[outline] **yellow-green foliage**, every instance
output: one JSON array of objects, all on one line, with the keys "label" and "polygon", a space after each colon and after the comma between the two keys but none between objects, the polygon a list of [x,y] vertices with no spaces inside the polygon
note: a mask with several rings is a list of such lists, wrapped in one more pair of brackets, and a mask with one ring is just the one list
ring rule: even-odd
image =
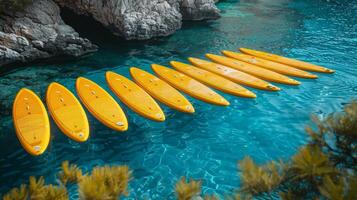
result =
[{"label": "yellow-green foliage", "polygon": [[323,119],[319,119],[315,116],[313,116],[313,121],[317,128],[307,127],[306,131],[312,139],[312,143],[318,145],[321,149],[325,149],[329,155],[331,160],[337,161],[339,165],[343,165],[348,168],[356,168],[357,158],[355,153],[357,150],[357,102],[353,101],[345,106],[343,112],[339,112],[333,113],[329,115]]},{"label": "yellow-green foliage", "polygon": [[339,173],[331,163],[330,163],[329,159],[326,154],[325,154],[315,145],[311,146],[309,145],[300,149],[298,153],[292,158],[292,162],[290,168],[294,180],[299,180],[306,179],[304,180],[314,181],[318,177],[322,177],[328,175],[335,174]]},{"label": "yellow-green foliage", "polygon": [[324,139],[325,134],[329,134],[331,135],[336,134],[336,136],[344,136],[352,138],[357,138],[357,101],[353,101],[346,105],[343,112],[336,112],[329,115],[324,119],[321,120],[317,117],[313,115],[312,120],[317,127],[317,131],[310,127],[307,127],[306,131],[312,138],[312,139],[316,140],[320,142]]},{"label": "yellow-green foliage", "polygon": [[323,179],[323,183],[319,188],[320,193],[325,197],[330,200],[352,200],[357,199],[357,190],[356,192],[357,182],[356,177],[352,178],[350,178],[348,182],[343,178],[339,178],[335,181],[333,181],[331,177],[328,176]]},{"label": "yellow-green foliage", "polygon": [[342,135],[350,137],[357,138],[357,103],[356,101],[352,101],[351,103],[346,105],[344,108],[344,112],[338,113],[336,113],[329,115],[325,121],[327,125],[327,129],[328,127],[332,133],[333,132],[339,135]]},{"label": "yellow-green foliage", "polygon": [[252,196],[248,195],[236,194],[234,199],[237,200],[252,200]]},{"label": "yellow-green foliage", "polygon": [[44,185],[44,178],[40,177],[37,181],[35,177],[30,177],[29,184],[29,189],[30,199],[35,200],[68,200],[68,194],[66,188],[61,186],[53,186],[52,184],[48,185]]},{"label": "yellow-green foliage", "polygon": [[21,188],[14,188],[9,192],[3,196],[3,200],[27,200],[28,196],[28,190],[26,185],[23,184],[19,187]]},{"label": "yellow-green foliage", "polygon": [[127,166],[116,166],[110,167],[106,166],[102,167],[96,167],[93,169],[91,174],[82,175],[82,171],[76,166],[66,161],[62,163],[62,170],[59,174],[60,181],[65,184],[62,186],[46,185],[43,176],[38,179],[30,176],[28,188],[26,185],[21,185],[20,189],[16,188],[12,189],[11,191],[4,195],[3,200],[29,200],[27,199],[36,200],[68,200],[68,196],[67,189],[63,186],[67,183],[78,183],[78,187],[79,195],[81,200],[117,200],[122,195],[128,195],[127,191],[128,183],[131,179],[131,172]]},{"label": "yellow-green foliage", "polygon": [[84,175],[79,182],[78,185],[79,196],[81,200],[117,200],[122,195],[127,195],[128,193],[127,191],[128,183],[131,179],[131,172],[127,166],[115,166],[111,167],[105,166],[103,167],[95,167],[90,175]]},{"label": "yellow-green foliage", "polygon": [[79,182],[82,176],[82,170],[77,167],[77,165],[73,164],[69,164],[69,162],[68,161],[64,161],[63,163],[62,161],[62,170],[58,175],[61,182],[65,185],[68,183],[74,183]]},{"label": "yellow-green foliage", "polygon": [[241,178],[242,187],[241,190],[248,193],[253,194],[258,194],[264,192],[269,192],[276,188],[280,184],[284,177],[281,173],[282,169],[281,164],[280,166],[274,162],[271,162],[262,166],[257,166],[254,162],[250,157],[246,157],[241,161],[239,163],[239,167],[242,171]]},{"label": "yellow-green foliage", "polygon": [[65,187],[49,185],[45,185],[44,179],[45,178],[41,177],[37,180],[35,177],[30,177],[28,186],[24,185],[20,185],[20,189],[16,188],[13,189],[8,193],[4,195],[3,200],[29,200],[27,199],[36,200],[68,200],[68,195],[67,191]]},{"label": "yellow-green foliage", "polygon": [[197,195],[200,195],[201,191],[201,181],[196,181],[191,179],[189,182],[187,182],[185,177],[182,177],[178,183],[177,183],[175,188],[176,194],[178,200],[189,200],[193,197]]}]

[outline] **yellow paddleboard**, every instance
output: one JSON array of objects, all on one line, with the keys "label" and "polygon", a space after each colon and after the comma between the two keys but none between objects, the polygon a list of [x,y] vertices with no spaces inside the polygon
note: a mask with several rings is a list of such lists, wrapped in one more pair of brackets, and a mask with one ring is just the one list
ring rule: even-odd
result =
[{"label": "yellow paddleboard", "polygon": [[206,86],[199,82],[177,71],[160,65],[154,64],[152,64],[152,68],[154,71],[159,77],[167,82],[177,89],[182,91],[191,96],[205,102],[217,105],[225,106],[229,106],[229,102],[221,96]]},{"label": "yellow paddleboard", "polygon": [[95,118],[108,127],[114,130],[121,131],[126,131],[128,128],[128,123],[125,114],[119,104],[115,101],[113,97],[102,88],[91,80],[82,77],[78,77],[76,83],[76,89],[79,96],[81,100],[86,107]]},{"label": "yellow paddleboard", "polygon": [[20,142],[23,147],[28,153],[32,155],[37,156],[44,153],[49,143],[50,137],[50,128],[48,116],[47,112],[41,100],[35,93],[30,90],[23,88],[18,93],[15,99],[13,106],[13,120],[17,136]]},{"label": "yellow paddleboard", "polygon": [[228,57],[229,57],[245,62],[259,66],[266,69],[274,71],[278,73],[290,76],[293,76],[301,78],[315,79],[318,77],[315,75],[310,73],[290,66],[283,64],[267,60],[253,56],[245,54],[225,50],[221,53]]},{"label": "yellow paddleboard", "polygon": [[82,106],[75,96],[66,88],[60,84],[54,82],[49,85],[47,90],[46,97],[46,102],[50,113],[53,119],[62,132],[70,138],[78,142],[83,142],[87,140],[89,136],[89,126],[87,117],[85,112]]},{"label": "yellow paddleboard", "polygon": [[241,84],[258,89],[272,91],[278,91],[281,89],[263,80],[251,75],[237,70],[229,67],[212,62],[196,58],[191,58],[191,57],[187,59],[194,65],[201,68],[217,74],[222,76],[234,82]]},{"label": "yellow paddleboard", "polygon": [[277,55],[264,52],[260,51],[253,50],[245,48],[240,48],[240,51],[246,54],[247,54],[258,57],[268,60],[284,64],[289,65],[296,68],[304,70],[317,72],[328,73],[334,73],[334,70],[333,70],[323,67],[309,63],[293,59]]},{"label": "yellow paddleboard", "polygon": [[152,96],[159,101],[173,109],[183,112],[190,113],[194,113],[195,111],[193,107],[189,101],[178,91],[174,88],[165,82],[153,75],[143,70],[133,67],[130,70],[131,75],[137,84],[143,88]]},{"label": "yellow paddleboard", "polygon": [[217,63],[228,66],[247,73],[257,77],[265,80],[274,82],[279,83],[291,85],[298,85],[301,83],[288,77],[272,71],[244,62],[234,59],[223,56],[216,55],[212,54],[206,54],[206,57]]},{"label": "yellow paddleboard", "polygon": [[113,72],[108,71],[106,74],[106,79],[108,84],[111,89],[120,99],[120,100],[135,112],[142,116],[155,121],[165,121],[165,116],[159,105],[157,104],[155,100],[140,87],[132,81],[123,76],[120,75]]},{"label": "yellow paddleboard", "polygon": [[211,87],[224,92],[230,94],[243,97],[252,98],[256,98],[256,95],[250,91],[239,85],[227,79],[213,73],[181,62],[171,61],[170,64],[177,70]]}]

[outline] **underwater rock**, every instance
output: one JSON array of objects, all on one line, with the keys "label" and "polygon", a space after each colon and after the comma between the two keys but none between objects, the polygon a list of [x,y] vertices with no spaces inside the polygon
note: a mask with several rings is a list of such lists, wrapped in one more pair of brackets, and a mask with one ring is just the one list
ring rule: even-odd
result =
[{"label": "underwater rock", "polygon": [[93,44],[88,40],[80,37],[78,33],[72,28],[64,23],[61,18],[59,7],[51,0],[34,0],[32,5],[27,6],[24,11],[13,13],[9,12],[1,15],[0,18],[0,66],[9,64],[20,63],[27,63],[39,59],[43,59],[57,57],[77,57],[97,50],[97,46]]},{"label": "underwater rock", "polygon": [[119,35],[127,39],[135,39],[142,40],[160,36],[166,36],[172,34],[177,30],[181,28],[182,19],[191,20],[213,19],[219,17],[219,11],[216,7],[213,0],[134,0],[96,0],[98,1],[88,0],[77,1],[69,0],[55,0],[59,5],[68,8],[77,14],[90,16],[117,35]]}]

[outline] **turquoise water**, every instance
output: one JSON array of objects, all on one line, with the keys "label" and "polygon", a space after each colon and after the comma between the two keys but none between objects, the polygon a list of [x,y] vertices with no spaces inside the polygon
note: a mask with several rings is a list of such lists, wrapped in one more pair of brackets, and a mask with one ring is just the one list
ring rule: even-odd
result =
[{"label": "turquoise water", "polygon": [[[235,188],[239,187],[239,173],[236,162],[249,154],[259,163],[274,159],[286,159],[297,151],[299,147],[308,141],[303,127],[308,123],[311,113],[321,116],[340,108],[357,94],[357,1],[290,0],[240,1],[227,0],[218,4],[222,12],[222,18],[216,21],[200,22],[185,22],[183,28],[171,37],[156,39],[144,42],[128,42],[112,37],[106,33],[94,33],[86,35],[101,46],[101,50],[96,53],[79,60],[58,64],[40,64],[22,68],[5,73],[0,78],[1,87],[3,91],[2,104],[0,139],[0,193],[27,181],[28,175],[47,176],[48,182],[53,182],[60,163],[66,159],[87,170],[97,165],[112,164],[128,164],[132,170],[135,178],[130,184],[130,195],[128,199],[174,199],[173,186],[180,176],[202,178],[204,192],[210,193],[215,192],[221,195],[232,193]],[[277,93],[271,93],[252,89],[259,97],[254,100],[239,98],[223,94],[232,104],[228,107],[217,107],[189,98],[197,110],[194,115],[181,114],[162,105],[167,117],[166,121],[162,123],[153,122],[138,116],[122,104],[129,119],[129,131],[122,133],[109,130],[88,114],[91,127],[91,139],[82,145],[68,140],[52,122],[52,140],[47,152],[42,156],[34,158],[26,154],[17,141],[11,122],[8,106],[17,90],[24,86],[39,92],[43,97],[48,84],[53,81],[58,81],[74,91],[74,84],[76,76],[84,76],[97,82],[109,91],[104,78],[105,71],[111,70],[129,77],[128,70],[130,66],[136,66],[149,71],[151,62],[166,65],[171,60],[185,61],[188,56],[202,57],[206,52],[217,53],[223,49],[235,50],[239,46],[261,49],[283,55],[316,63],[337,70],[334,75],[322,75],[316,80],[307,80],[299,79],[303,85],[296,87],[279,85],[283,90]],[[76,192],[71,192],[73,199],[77,197]],[[77,190],[72,186],[71,191]]]}]

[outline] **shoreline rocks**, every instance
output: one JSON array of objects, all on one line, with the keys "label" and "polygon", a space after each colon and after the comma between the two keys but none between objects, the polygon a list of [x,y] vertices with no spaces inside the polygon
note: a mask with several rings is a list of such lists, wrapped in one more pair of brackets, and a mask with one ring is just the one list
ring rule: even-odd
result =
[{"label": "shoreline rocks", "polygon": [[7,13],[0,15],[0,66],[20,64],[26,64],[38,60],[68,57],[78,57],[95,51],[99,48],[87,39],[80,37],[78,33],[61,19],[59,6],[68,8],[78,15],[86,15],[101,23],[106,28],[110,30],[114,35],[118,35],[128,40],[145,40],[156,37],[172,35],[176,30],[181,29],[182,20],[194,20],[215,19],[219,17],[219,11],[215,4],[216,0],[83,0],[79,1],[69,0],[33,0],[32,5],[27,6],[24,11],[13,13]]},{"label": "shoreline rocks", "polygon": [[84,0],[80,1],[66,0],[55,0],[60,6],[68,8],[78,15],[86,15],[101,23],[104,27],[108,28],[113,34],[121,36],[129,40],[145,40],[155,37],[166,36],[172,34],[177,30],[181,28],[182,20],[194,20],[215,19],[219,17],[219,11],[215,4],[215,0],[130,0]]},{"label": "shoreline rocks", "polygon": [[31,62],[37,60],[58,57],[77,57],[97,50],[97,46],[93,44],[87,39],[79,37],[79,34],[71,27],[64,23],[60,16],[60,8],[51,0],[34,0],[32,5],[27,6],[24,11],[13,13],[6,13],[0,16],[0,66],[11,64],[22,64]]},{"label": "shoreline rocks", "polygon": [[184,20],[201,20],[212,19],[216,19],[220,17],[220,13],[219,9],[215,6],[215,2],[218,2],[218,0],[214,1],[215,0],[182,0],[180,5],[180,9]]}]

